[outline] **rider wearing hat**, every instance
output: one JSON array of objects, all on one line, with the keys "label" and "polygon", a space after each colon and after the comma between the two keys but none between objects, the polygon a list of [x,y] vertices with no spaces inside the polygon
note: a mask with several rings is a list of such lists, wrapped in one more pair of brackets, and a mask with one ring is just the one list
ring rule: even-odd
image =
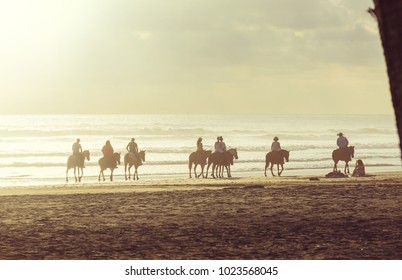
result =
[{"label": "rider wearing hat", "polygon": [[340,149],[345,148],[347,148],[349,143],[347,138],[345,136],[344,137],[342,132],[341,132],[337,134],[338,138],[337,141],[337,145]]},{"label": "rider wearing hat", "polygon": [[280,143],[278,142],[279,138],[275,136],[274,139],[273,137],[274,142],[272,142],[271,147],[271,151],[280,151],[281,149]]}]

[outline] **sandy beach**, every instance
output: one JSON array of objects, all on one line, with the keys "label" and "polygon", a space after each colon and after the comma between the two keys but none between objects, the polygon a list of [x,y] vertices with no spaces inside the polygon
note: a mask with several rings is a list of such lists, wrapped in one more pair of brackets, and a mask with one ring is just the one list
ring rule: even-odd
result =
[{"label": "sandy beach", "polygon": [[70,184],[62,186],[10,187],[0,189],[0,259],[90,259],[263,259],[402,259],[402,173],[377,173],[370,177],[335,179],[320,178],[312,181],[309,176],[283,177],[258,177],[223,179],[173,179],[154,181],[78,184]]}]

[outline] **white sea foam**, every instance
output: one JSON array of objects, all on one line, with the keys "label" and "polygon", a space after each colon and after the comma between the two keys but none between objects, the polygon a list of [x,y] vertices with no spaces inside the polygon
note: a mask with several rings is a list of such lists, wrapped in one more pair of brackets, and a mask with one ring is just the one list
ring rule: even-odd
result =
[{"label": "white sea foam", "polygon": [[[232,168],[232,173],[251,172],[262,170],[265,164],[265,155],[269,149],[274,136],[279,136],[282,147],[291,151],[290,160],[285,166],[289,175],[295,170],[331,169],[333,164],[331,157],[332,150],[336,148],[336,134],[341,131],[348,137],[350,144],[356,146],[355,158],[361,158],[367,166],[383,167],[400,165],[400,155],[397,136],[393,116],[380,115],[370,116],[302,116],[295,115],[279,116],[215,116],[199,115],[195,116],[171,115],[26,115],[22,116],[1,116],[0,129],[0,185],[9,183],[18,184],[18,178],[41,181],[45,178],[53,178],[61,184],[64,180],[66,160],[71,151],[71,147],[76,138],[80,138],[83,148],[91,151],[91,161],[86,163],[85,176],[96,176],[99,171],[96,163],[101,156],[101,149],[106,140],[110,140],[115,150],[124,154],[127,143],[135,136],[140,149],[146,151],[146,162],[140,168],[140,173],[149,175],[172,174],[186,174],[188,170],[188,155],[195,150],[198,137],[203,137],[204,149],[212,149],[217,136],[222,135],[228,147],[237,148],[239,157]],[[116,172],[118,176],[124,173],[124,168],[120,167]]]}]

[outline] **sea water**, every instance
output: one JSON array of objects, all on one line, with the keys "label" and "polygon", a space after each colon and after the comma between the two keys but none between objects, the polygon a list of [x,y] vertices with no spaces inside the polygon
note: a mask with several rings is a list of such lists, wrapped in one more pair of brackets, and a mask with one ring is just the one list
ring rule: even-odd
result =
[{"label": "sea water", "polygon": [[[362,159],[366,166],[367,172],[390,171],[400,170],[401,165],[395,121],[393,115],[271,115],[257,116],[229,115],[4,115],[0,117],[0,186],[54,184],[65,184],[67,158],[72,153],[71,148],[77,137],[81,139],[82,149],[90,151],[91,160],[85,164],[83,183],[97,182],[99,171],[98,160],[102,155],[101,150],[106,140],[110,140],[116,152],[121,152],[123,160],[126,147],[131,138],[135,138],[140,150],[146,150],[146,161],[139,169],[140,179],[147,180],[170,177],[177,178],[188,178],[188,155],[196,149],[196,142],[199,137],[203,138],[204,149],[213,149],[217,136],[222,136],[228,148],[236,148],[239,156],[232,168],[233,177],[256,176],[264,176],[265,156],[269,150],[274,136],[278,137],[283,149],[290,150],[290,161],[285,164],[284,176],[303,174],[324,175],[332,170],[333,164],[331,156],[336,146],[337,133],[343,132],[355,149],[355,157],[351,165],[352,170],[356,159]],[[124,181],[124,166],[120,165],[115,172],[115,181]],[[73,170],[69,170],[70,182],[73,175]],[[339,167],[343,168],[345,163],[341,162]]]}]

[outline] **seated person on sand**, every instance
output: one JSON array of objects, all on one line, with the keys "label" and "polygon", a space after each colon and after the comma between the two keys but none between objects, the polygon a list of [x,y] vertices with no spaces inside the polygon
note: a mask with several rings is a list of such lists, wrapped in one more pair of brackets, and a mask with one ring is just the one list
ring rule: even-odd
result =
[{"label": "seated person on sand", "polygon": [[275,142],[272,142],[271,147],[271,151],[273,151],[278,152],[282,150],[280,144],[280,142],[278,142],[279,138],[278,137],[274,137],[273,140]]},{"label": "seated person on sand", "polygon": [[355,168],[352,174],[353,177],[358,177],[367,175],[365,173],[365,167],[361,159],[357,160],[356,163]]}]

